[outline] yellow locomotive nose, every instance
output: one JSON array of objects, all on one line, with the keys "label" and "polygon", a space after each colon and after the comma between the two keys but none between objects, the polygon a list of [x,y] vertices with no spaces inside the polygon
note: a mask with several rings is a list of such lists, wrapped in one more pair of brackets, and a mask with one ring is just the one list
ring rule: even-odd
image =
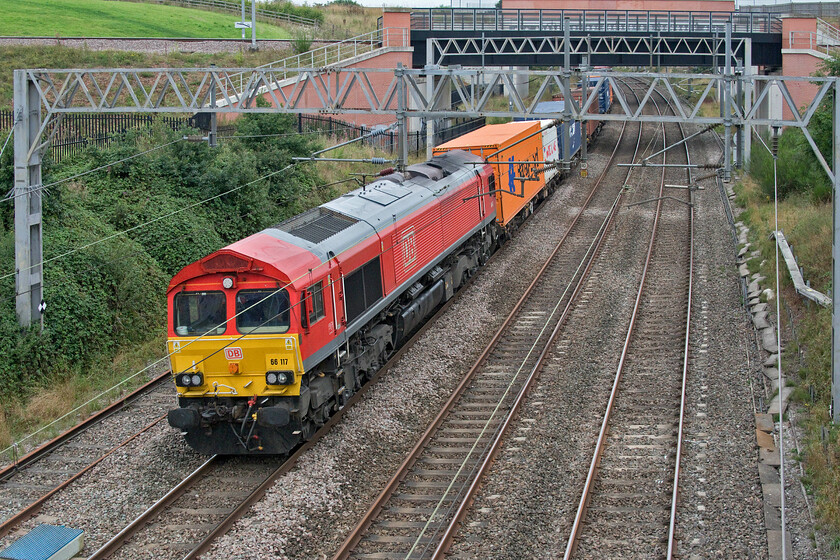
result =
[{"label": "yellow locomotive nose", "polygon": [[[246,338],[223,336],[207,336],[195,339],[182,337],[170,338],[168,342],[172,371],[176,378],[176,387],[180,397],[247,396],[295,396],[300,394],[300,385],[303,372],[299,346],[299,336],[295,334],[281,335],[251,335]],[[201,376],[201,383],[181,383],[180,376]]]}]

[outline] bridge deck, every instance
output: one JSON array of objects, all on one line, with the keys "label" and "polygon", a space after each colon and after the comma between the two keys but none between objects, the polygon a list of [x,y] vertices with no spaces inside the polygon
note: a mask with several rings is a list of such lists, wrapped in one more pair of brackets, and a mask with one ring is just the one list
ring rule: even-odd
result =
[{"label": "bridge deck", "polygon": [[[602,45],[634,40],[635,45],[618,51],[612,46],[601,51],[590,51],[592,65],[648,65],[653,61],[658,66],[712,66],[722,61],[722,39],[730,22],[733,39],[750,39],[752,43],[752,60],[755,65],[776,66],[781,65],[782,22],[777,15],[766,13],[663,11],[558,10],[504,10],[477,8],[431,8],[411,10],[411,41],[414,48],[413,64],[420,67],[426,63],[426,39],[449,40],[442,59],[438,51],[432,59],[438,64],[487,65],[557,65],[557,51],[549,52],[543,47],[532,52],[530,48],[500,48],[497,40],[503,38],[517,38],[521,39],[563,37],[563,22],[568,20],[571,38],[589,37],[589,42],[600,40]],[[647,41],[649,47],[638,48],[638,40],[656,37],[656,41]],[[476,53],[475,40],[496,41],[495,45],[479,45]],[[572,48],[572,64],[579,63],[581,53]],[[684,46],[687,40],[692,46]],[[463,43],[452,43],[453,39]]]}]

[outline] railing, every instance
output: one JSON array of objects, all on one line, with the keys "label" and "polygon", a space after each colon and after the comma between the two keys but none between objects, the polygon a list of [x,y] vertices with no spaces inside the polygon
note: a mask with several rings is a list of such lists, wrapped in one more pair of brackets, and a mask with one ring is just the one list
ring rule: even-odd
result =
[{"label": "railing", "polygon": [[571,32],[651,32],[696,33],[725,32],[727,23],[732,22],[732,31],[736,33],[782,33],[781,20],[772,14],[762,13],[712,12],[632,11],[588,10],[505,10],[474,8],[432,8],[413,10],[411,14],[411,29],[421,31],[544,31],[559,32],[563,30],[563,23],[568,19]]},{"label": "railing", "polygon": [[766,0],[739,0],[738,10],[743,13],[746,12],[760,12],[776,14],[786,14],[817,17],[836,17],[840,16],[840,3],[836,2],[801,2],[777,3],[768,4]]},{"label": "railing", "polygon": [[[201,118],[132,113],[124,114],[85,114],[67,115],[61,121],[47,153],[51,161],[58,162],[65,158],[70,157],[89,147],[107,147],[113,142],[124,137],[125,133],[131,130],[136,130],[146,134],[150,133],[155,123],[160,123],[176,131],[186,128],[202,128]],[[10,130],[13,123],[13,114],[12,110],[2,109],[0,113],[0,138],[5,137],[5,131]]]},{"label": "railing", "polygon": [[833,46],[835,47],[840,46],[840,30],[827,22],[821,18],[817,18],[817,39],[819,43],[830,47]]},{"label": "railing", "polygon": [[[297,68],[322,68],[336,64],[345,60],[365,54],[384,47],[409,47],[409,30],[404,28],[383,28],[341,41],[333,43],[257,67],[259,69],[265,69],[270,68],[275,79],[280,80],[288,78],[290,73],[286,70],[292,70],[292,75],[298,75]],[[235,91],[242,91],[245,78],[244,73],[233,73],[228,76],[226,83],[232,90],[227,95],[236,95]]]},{"label": "railing", "polygon": [[829,55],[840,51],[840,44],[836,43],[832,45],[827,45],[822,37],[817,32],[803,31],[790,31],[789,38],[789,49],[805,49],[812,50]]},{"label": "railing", "polygon": [[[222,0],[133,0],[138,2],[165,4],[182,4],[190,7],[205,8],[233,13],[241,14],[241,9],[239,5]],[[256,10],[257,17],[292,24],[306,26],[318,26],[319,22],[313,19],[303,17],[293,14],[262,9],[258,7]],[[249,8],[246,13],[246,17],[250,18]]]}]

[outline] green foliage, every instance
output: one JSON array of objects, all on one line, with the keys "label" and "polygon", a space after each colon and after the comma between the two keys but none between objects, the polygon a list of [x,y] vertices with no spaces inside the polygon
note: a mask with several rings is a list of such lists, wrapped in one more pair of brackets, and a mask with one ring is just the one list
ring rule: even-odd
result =
[{"label": "green foliage", "polygon": [[[777,168],[778,192],[781,199],[796,193],[808,194],[814,202],[825,202],[831,199],[832,192],[831,179],[826,173],[802,131],[797,128],[786,128],[779,139]],[[824,99],[814,114],[808,126],[808,131],[825,161],[830,163],[832,159],[833,113],[834,98],[832,90]],[[757,179],[765,194],[772,198],[774,193],[773,158],[760,143],[754,143],[751,154],[751,175]],[[820,69],[816,74],[820,76],[840,76],[840,55],[835,55],[822,62]],[[770,141],[765,136],[765,143],[770,147]]]},{"label": "green foliage", "polygon": [[273,0],[269,2],[261,3],[260,6],[264,10],[284,13],[314,20],[319,23],[323,23],[324,19],[324,13],[317,8],[306,5],[296,5],[289,1],[285,0]]},{"label": "green foliage", "polygon": [[[820,164],[801,130],[794,128],[788,128],[781,135],[778,142],[778,158],[776,170],[779,197],[784,198],[795,193],[803,193],[811,196],[814,201],[824,201],[829,199],[831,194],[831,182]],[[764,193],[772,199],[774,195],[774,179],[773,158],[761,142],[756,142],[752,145],[750,174],[759,182]],[[765,138],[765,143],[770,146],[770,139]]]},{"label": "green foliage", "polygon": [[[296,119],[282,114],[246,115],[236,121],[237,135],[246,137],[221,140],[219,147],[211,150],[205,143],[175,142],[156,150],[151,149],[180,138],[183,132],[174,133],[163,126],[154,127],[151,134],[135,132],[105,148],[91,148],[43,171],[45,184],[105,165],[102,170],[53,186],[44,200],[45,301],[49,304],[42,336],[34,329],[25,333],[17,326],[13,275],[0,280],[0,350],[6,359],[0,364],[0,395],[20,395],[67,375],[84,373],[87,366],[161,336],[165,325],[166,289],[169,280],[179,269],[213,251],[321,202],[321,196],[313,188],[319,181],[307,166],[297,166],[285,172],[267,176],[291,163],[293,157],[308,155],[318,148],[308,137],[296,133]],[[5,263],[14,263],[13,204],[0,204],[0,255]],[[5,153],[0,161],[0,190],[7,193],[12,187],[12,158]],[[107,164],[148,151],[127,161]],[[0,275],[12,272],[8,265]]]},{"label": "green foliage", "polygon": [[294,54],[301,54],[309,51],[311,48],[313,40],[305,31],[299,31],[294,34],[294,38],[290,41]]}]

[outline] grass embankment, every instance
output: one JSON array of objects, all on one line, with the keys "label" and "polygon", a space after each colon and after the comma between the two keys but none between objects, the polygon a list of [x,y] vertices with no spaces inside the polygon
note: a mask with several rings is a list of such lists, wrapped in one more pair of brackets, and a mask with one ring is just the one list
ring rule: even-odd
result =
[{"label": "grass embankment", "polygon": [[[241,30],[233,28],[236,15],[164,5],[98,0],[28,0],[24,2],[12,0],[0,0],[0,12],[4,13],[0,21],[0,36],[92,37],[170,37],[193,38],[241,38]],[[291,39],[291,33],[283,28],[265,23],[257,23],[257,39]]]},{"label": "grass embankment", "polygon": [[368,33],[377,29],[377,21],[383,12],[381,8],[372,8],[349,4],[333,3],[319,8],[325,16],[324,21],[317,30],[308,30],[304,32],[320,39],[344,39]]},{"label": "grass embankment", "polygon": [[[819,522],[829,536],[832,550],[840,550],[840,427],[831,425],[829,410],[831,386],[831,310],[803,302],[793,289],[787,269],[782,261],[780,270],[783,302],[792,312],[797,336],[792,338],[788,313],[782,308],[782,324],[786,334],[783,367],[789,383],[794,382],[797,388],[793,398],[805,413],[796,419],[806,433],[800,458],[806,470],[805,485],[814,496]],[[793,247],[794,252],[812,287],[825,293],[831,289],[832,241],[832,207],[830,202],[816,201],[810,193],[791,194],[779,202],[779,226]],[[751,272],[760,271],[772,286],[775,278],[775,243],[769,236],[774,227],[773,201],[752,178],[747,177],[735,186],[738,205],[746,209],[740,218],[751,227],[751,243],[761,251],[762,258],[750,261]]]}]

